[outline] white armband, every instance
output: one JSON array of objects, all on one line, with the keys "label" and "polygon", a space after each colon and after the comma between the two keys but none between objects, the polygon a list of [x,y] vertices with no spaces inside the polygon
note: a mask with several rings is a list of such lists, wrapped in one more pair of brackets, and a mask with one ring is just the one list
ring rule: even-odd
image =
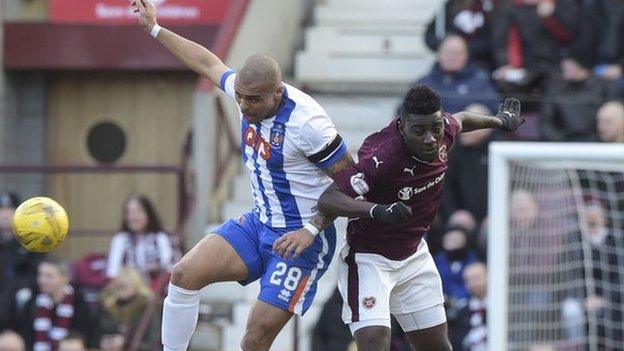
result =
[{"label": "white armband", "polygon": [[162,28],[160,25],[156,24],[151,28],[150,35],[156,39],[159,33]]},{"label": "white armband", "polygon": [[320,231],[319,230],[319,229],[312,224],[308,222],[302,227],[307,230],[315,236],[317,236]]}]

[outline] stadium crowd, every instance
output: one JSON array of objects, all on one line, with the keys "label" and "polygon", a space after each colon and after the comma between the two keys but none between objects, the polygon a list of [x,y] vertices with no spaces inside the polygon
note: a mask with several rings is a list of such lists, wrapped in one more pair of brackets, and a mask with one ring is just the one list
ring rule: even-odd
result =
[{"label": "stadium crowd", "polygon": [[[426,44],[436,55],[437,61],[428,74],[415,80],[435,88],[442,97],[444,109],[451,113],[466,110],[488,114],[494,113],[502,97],[512,96],[520,99],[529,122],[519,131],[510,136],[489,130],[462,134],[450,155],[443,204],[436,224],[428,238],[443,284],[451,339],[455,350],[478,351],[487,349],[487,220],[488,143],[498,140],[516,140],[623,143],[624,136],[624,0],[448,0],[440,12],[435,14],[426,30]],[[113,237],[108,255],[90,255],[72,264],[24,250],[12,236],[11,217],[20,200],[14,193],[0,192],[0,351],[157,350],[162,297],[173,263],[181,256],[174,239],[164,230],[152,203],[144,196],[130,196],[123,206],[123,218],[119,233]],[[619,287],[623,276],[596,271],[591,273],[596,291],[571,294],[562,298],[562,314],[566,322],[566,337],[573,341],[586,333],[583,320],[588,313],[604,320],[598,333],[608,333],[605,328],[620,329],[608,335],[622,346],[622,302],[600,288],[602,280]],[[316,351],[344,351],[350,346],[351,335],[340,319],[341,298],[337,291],[326,303],[314,333],[312,349]],[[587,202],[587,235],[592,243],[591,260],[601,260],[601,247],[614,245],[613,235],[622,235],[621,227],[616,231],[605,217],[604,204],[590,198]],[[530,193],[520,191],[512,194],[514,228],[531,231],[539,217],[539,205]],[[392,350],[410,350],[398,331],[393,333]],[[608,265],[623,267],[622,256],[607,255]],[[559,350],[561,345],[535,345],[534,350]],[[537,258],[517,265],[540,264]],[[541,296],[526,296],[527,300],[545,298]],[[602,350],[613,349],[603,345]]]},{"label": "stadium crowd", "polygon": [[13,235],[12,216],[20,201],[16,194],[4,191],[0,195],[0,299],[0,351],[82,351],[87,350],[114,351],[150,351],[159,349],[162,295],[174,263],[180,256],[175,240],[163,230],[159,216],[150,200],[143,195],[132,195],[124,202],[120,231],[114,235],[108,255],[90,254],[72,263],[44,254],[29,252],[22,248]]}]

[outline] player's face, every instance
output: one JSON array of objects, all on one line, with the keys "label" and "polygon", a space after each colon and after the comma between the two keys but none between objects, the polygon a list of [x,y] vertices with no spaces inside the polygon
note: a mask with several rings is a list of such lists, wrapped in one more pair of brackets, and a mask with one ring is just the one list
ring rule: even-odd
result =
[{"label": "player's face", "polygon": [[235,98],[240,107],[243,116],[251,123],[255,123],[267,118],[272,117],[276,112],[282,98],[283,85],[276,88],[274,84],[244,84],[237,81],[235,87]]},{"label": "player's face", "polygon": [[402,116],[400,122],[400,131],[408,148],[413,155],[419,159],[425,161],[430,162],[437,159],[440,145],[444,132],[444,125],[441,110],[431,115],[416,115]]}]

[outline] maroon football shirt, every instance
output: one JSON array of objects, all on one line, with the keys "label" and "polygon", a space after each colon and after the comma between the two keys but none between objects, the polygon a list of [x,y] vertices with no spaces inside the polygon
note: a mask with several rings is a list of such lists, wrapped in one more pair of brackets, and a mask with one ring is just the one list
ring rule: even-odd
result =
[{"label": "maroon football shirt", "polygon": [[372,219],[350,218],[347,230],[347,241],[353,252],[376,253],[392,260],[402,260],[412,255],[416,250],[423,235],[427,233],[441,203],[444,179],[447,168],[448,153],[460,128],[455,118],[445,112],[444,117],[444,133],[437,160],[430,162],[420,161],[409,152],[398,129],[398,119],[393,120],[390,125],[366,138],[358,153],[359,162],[337,176],[335,182],[342,192],[356,198],[362,195],[366,201],[381,204],[389,204],[400,201],[411,207],[413,214],[409,221],[396,225],[378,222]]}]

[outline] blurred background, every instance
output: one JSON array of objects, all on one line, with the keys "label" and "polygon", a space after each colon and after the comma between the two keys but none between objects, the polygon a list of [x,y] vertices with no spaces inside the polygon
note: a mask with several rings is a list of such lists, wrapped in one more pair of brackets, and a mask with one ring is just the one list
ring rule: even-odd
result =
[{"label": "blurred background", "polygon": [[[15,330],[0,333],[0,350],[30,350],[38,339],[31,320],[40,310],[34,297],[72,286],[75,295],[72,334],[54,350],[158,350],[161,304],[171,268],[182,254],[222,221],[246,213],[253,204],[247,176],[239,161],[238,118],[235,105],[213,86],[187,69],[139,27],[126,0],[0,0],[0,330]],[[527,123],[514,134],[484,131],[460,135],[450,156],[444,202],[428,240],[444,283],[451,338],[456,350],[486,350],[487,330],[488,144],[493,141],[592,142],[609,144],[624,143],[624,0],[154,0],[159,9],[159,24],[209,48],[235,69],[252,53],[264,52],[276,58],[285,73],[285,80],[312,95],[327,110],[354,156],[365,136],[386,126],[395,116],[400,101],[410,84],[429,84],[441,94],[445,111],[454,113],[465,109],[495,115],[500,100],[511,95],[522,100]],[[564,215],[577,218],[575,230],[539,225],[563,216],[543,209],[559,207],[564,198],[556,198],[541,185],[562,182],[556,175],[514,168],[510,205],[511,246],[526,248],[527,254],[510,262],[557,278],[556,282],[536,276],[508,280],[523,290],[554,284],[558,288],[509,300],[512,307],[539,312],[518,316],[510,309],[510,350],[624,350],[622,315],[624,251],[624,174],[619,164],[606,167],[566,165],[574,172],[582,200]],[[247,315],[259,289],[257,284],[246,287],[226,282],[203,289],[199,327],[191,343],[193,350],[238,350]],[[331,268],[320,283],[315,303],[303,319],[294,319],[281,333],[272,350],[343,351],[352,346],[349,331],[341,322],[335,272]],[[13,240],[9,221],[15,207],[28,197],[44,194],[64,205],[70,217],[70,235],[60,247],[46,256],[26,252]],[[392,350],[410,350],[399,328],[394,328]],[[530,253],[541,247],[557,262],[535,259]],[[337,221],[339,237],[344,236],[345,220]],[[513,241],[514,230],[528,240]]]}]

